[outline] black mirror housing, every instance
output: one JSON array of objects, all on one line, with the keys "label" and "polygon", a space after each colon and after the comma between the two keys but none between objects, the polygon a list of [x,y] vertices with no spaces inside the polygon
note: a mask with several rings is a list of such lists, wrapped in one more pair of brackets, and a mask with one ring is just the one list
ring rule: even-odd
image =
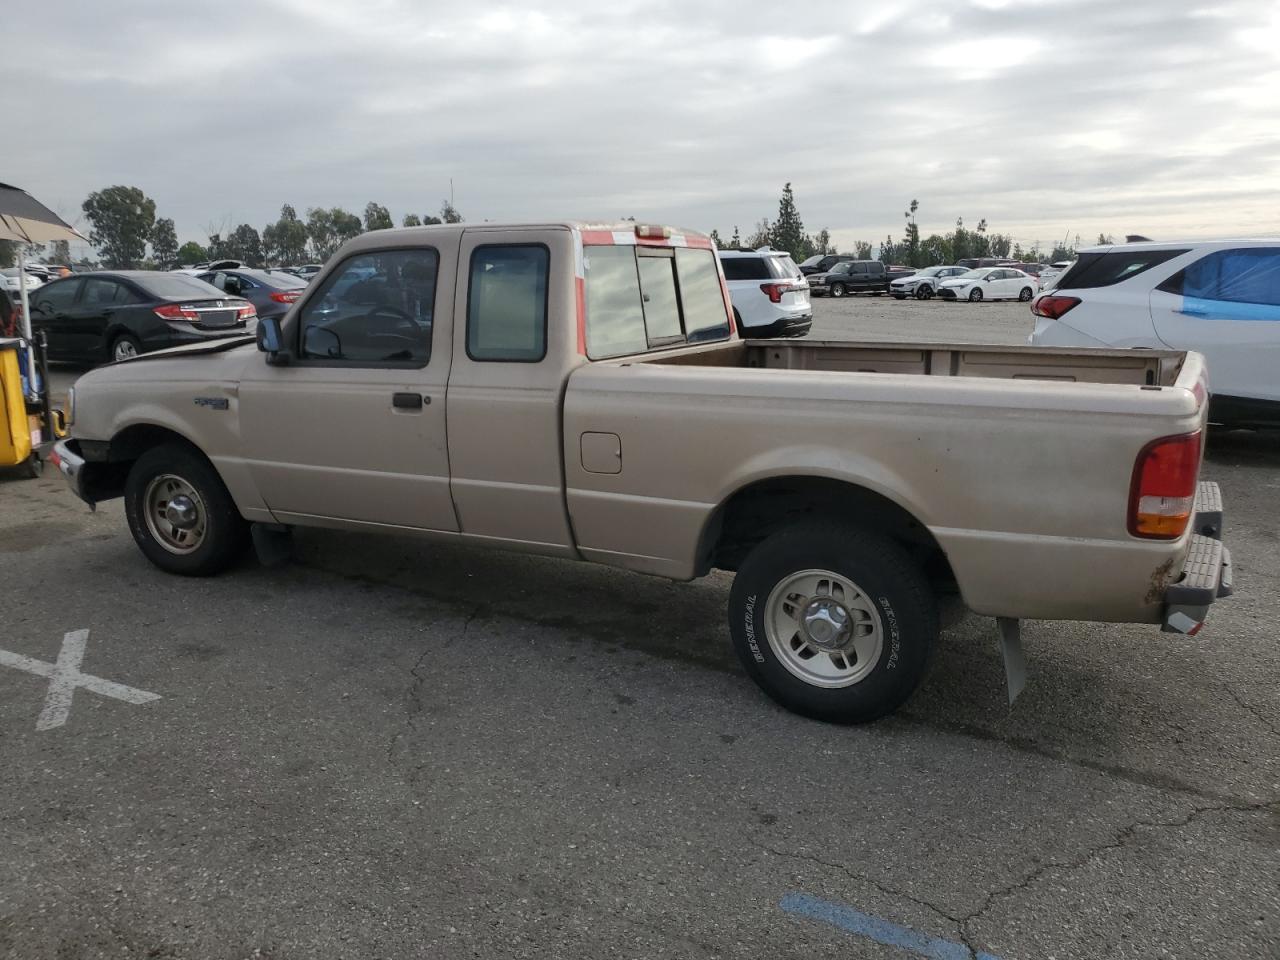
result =
[{"label": "black mirror housing", "polygon": [[283,336],[279,319],[275,317],[259,318],[256,333],[256,340],[258,349],[266,354],[266,359],[269,364],[284,364],[288,362],[288,356],[283,347]]}]

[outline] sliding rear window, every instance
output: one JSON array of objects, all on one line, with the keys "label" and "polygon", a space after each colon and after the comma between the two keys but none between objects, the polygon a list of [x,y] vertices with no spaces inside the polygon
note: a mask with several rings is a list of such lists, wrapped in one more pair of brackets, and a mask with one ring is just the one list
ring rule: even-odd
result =
[{"label": "sliding rear window", "polygon": [[1056,286],[1059,290],[1096,288],[1114,285],[1188,252],[1188,249],[1156,250],[1126,250],[1122,248],[1104,253],[1082,253],[1074,265],[1062,277]]},{"label": "sliding rear window", "polygon": [[729,325],[714,252],[709,249],[595,245],[584,247],[587,354],[591,359],[601,359],[639,353],[655,348],[729,338]]}]

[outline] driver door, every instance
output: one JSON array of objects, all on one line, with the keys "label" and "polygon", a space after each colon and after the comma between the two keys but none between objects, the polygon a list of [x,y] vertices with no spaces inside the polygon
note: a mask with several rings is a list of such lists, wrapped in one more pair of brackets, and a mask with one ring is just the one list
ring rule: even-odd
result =
[{"label": "driver door", "polygon": [[301,301],[286,327],[292,359],[284,366],[250,362],[240,384],[240,428],[247,464],[265,504],[281,522],[314,523],[355,527],[373,525],[456,532],[459,528],[449,488],[449,463],[445,429],[445,395],[452,355],[452,311],[457,258],[457,238],[435,247],[423,245],[353,252]]}]

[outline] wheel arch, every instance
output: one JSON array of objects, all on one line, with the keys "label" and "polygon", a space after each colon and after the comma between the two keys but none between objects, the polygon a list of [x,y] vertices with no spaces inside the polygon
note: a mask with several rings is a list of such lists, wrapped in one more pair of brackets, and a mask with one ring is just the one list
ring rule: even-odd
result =
[{"label": "wheel arch", "polygon": [[956,579],[947,555],[928,527],[918,519],[917,513],[884,492],[854,480],[808,472],[761,477],[745,483],[724,498],[705,520],[697,545],[698,576],[715,567],[734,571],[749,551],[769,535],[794,522],[820,514],[853,522],[887,536],[907,549],[935,584],[953,589]]}]

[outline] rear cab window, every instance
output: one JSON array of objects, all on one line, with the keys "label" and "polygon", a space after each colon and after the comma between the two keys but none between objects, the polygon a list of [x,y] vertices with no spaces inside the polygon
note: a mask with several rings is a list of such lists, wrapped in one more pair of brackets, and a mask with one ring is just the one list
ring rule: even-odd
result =
[{"label": "rear cab window", "polygon": [[[729,338],[730,329],[715,252],[709,248],[614,244],[584,246],[586,330],[587,357],[596,360],[645,352],[653,349]],[[743,262],[761,262],[755,258],[726,258]]]}]

